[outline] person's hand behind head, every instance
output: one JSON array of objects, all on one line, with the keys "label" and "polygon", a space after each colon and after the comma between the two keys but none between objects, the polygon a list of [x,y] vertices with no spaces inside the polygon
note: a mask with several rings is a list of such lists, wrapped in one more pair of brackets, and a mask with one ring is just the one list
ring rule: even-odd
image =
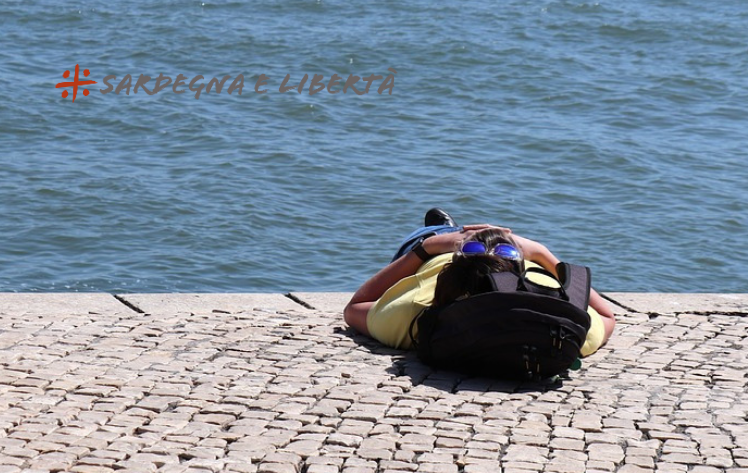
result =
[{"label": "person's hand behind head", "polygon": [[507,227],[497,226],[489,224],[475,224],[471,225],[467,225],[463,226],[463,230],[469,231],[473,230],[478,231],[487,229],[491,228],[499,230],[509,234],[512,233],[511,229]]},{"label": "person's hand behind head", "polygon": [[447,233],[433,236],[426,239],[423,243],[423,248],[431,255],[435,255],[457,251],[463,242],[473,239],[477,234],[485,232],[492,229],[496,232],[486,232],[493,234],[503,234],[508,235],[512,233],[509,228],[490,225],[488,224],[475,224],[473,225],[465,225],[460,232]]}]

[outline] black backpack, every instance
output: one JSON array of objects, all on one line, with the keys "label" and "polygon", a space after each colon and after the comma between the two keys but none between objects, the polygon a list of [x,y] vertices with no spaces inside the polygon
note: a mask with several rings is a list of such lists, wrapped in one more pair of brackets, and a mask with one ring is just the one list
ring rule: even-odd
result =
[{"label": "black backpack", "polygon": [[[549,272],[540,268],[530,268],[520,274],[509,272],[493,273],[489,275],[492,291],[471,296],[440,308],[432,307],[425,309],[410,325],[410,337],[422,362],[432,366],[476,375],[515,379],[539,380],[564,373],[578,361],[591,321],[587,311],[590,289],[590,270],[586,267],[561,263],[557,265],[558,280]],[[541,273],[558,281],[560,287],[555,289],[533,283],[527,276],[531,272]],[[418,334],[414,337],[412,327],[418,323]]]}]

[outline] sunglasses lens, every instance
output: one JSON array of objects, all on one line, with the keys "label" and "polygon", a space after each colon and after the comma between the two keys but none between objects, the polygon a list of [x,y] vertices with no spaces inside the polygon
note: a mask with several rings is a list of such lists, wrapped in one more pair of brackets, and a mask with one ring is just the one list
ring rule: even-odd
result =
[{"label": "sunglasses lens", "polygon": [[495,255],[505,259],[513,260],[517,261],[521,259],[521,256],[518,250],[514,246],[506,244],[499,244],[494,250]]},{"label": "sunglasses lens", "polygon": [[484,244],[480,242],[476,241],[470,241],[463,244],[462,249],[462,254],[482,254],[486,253],[486,248]]}]

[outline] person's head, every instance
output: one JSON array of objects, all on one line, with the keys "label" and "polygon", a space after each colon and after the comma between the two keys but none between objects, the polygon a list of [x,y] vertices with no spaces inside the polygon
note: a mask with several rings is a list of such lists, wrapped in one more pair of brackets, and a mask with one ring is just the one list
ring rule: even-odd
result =
[{"label": "person's head", "polygon": [[[444,306],[458,299],[472,295],[491,291],[492,288],[488,277],[491,273],[509,271],[518,271],[520,263],[491,254],[494,248],[503,243],[512,245],[520,252],[520,248],[515,242],[509,233],[495,228],[489,228],[476,233],[470,238],[462,242],[453,256],[453,260],[444,267],[438,276],[433,302],[433,306]],[[462,253],[461,248],[469,241],[480,242],[487,249],[488,253]]]}]

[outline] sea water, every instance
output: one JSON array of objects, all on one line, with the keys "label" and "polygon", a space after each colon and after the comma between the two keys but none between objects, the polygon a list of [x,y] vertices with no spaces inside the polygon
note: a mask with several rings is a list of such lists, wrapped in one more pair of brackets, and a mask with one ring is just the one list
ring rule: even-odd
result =
[{"label": "sea water", "polygon": [[[436,205],[448,210],[459,223],[496,223],[539,241],[564,260],[591,266],[594,286],[606,291],[748,292],[748,111],[748,3],[742,1],[638,0],[623,2],[406,0],[374,2],[300,0],[259,2],[150,0],[124,2],[31,0],[0,2],[0,291],[214,292],[351,291],[388,262],[402,237],[421,224],[425,210]],[[337,92],[348,77],[381,76],[366,94]],[[79,88],[73,104],[71,87],[55,86],[73,78],[75,65],[97,84]],[[149,95],[159,74],[176,80],[182,73],[186,85]],[[336,74],[342,82],[311,95],[309,87],[316,73],[326,84]],[[106,75],[116,87],[130,74],[132,86],[102,95]],[[230,76],[221,92],[205,90],[208,81]],[[204,88],[198,99],[188,85],[198,75]],[[379,85],[392,73],[395,86],[378,94]],[[144,89],[132,90],[142,74],[153,77]],[[280,93],[281,81],[297,86],[308,75],[303,87]],[[226,89],[242,74],[241,94]],[[254,90],[262,74],[268,78],[264,94]]]}]

